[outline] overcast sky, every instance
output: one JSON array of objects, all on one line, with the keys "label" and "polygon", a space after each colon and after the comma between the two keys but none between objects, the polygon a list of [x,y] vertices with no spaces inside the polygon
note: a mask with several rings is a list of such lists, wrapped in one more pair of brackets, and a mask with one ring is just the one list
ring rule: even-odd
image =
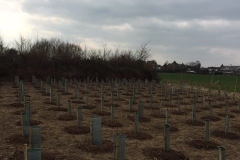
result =
[{"label": "overcast sky", "polygon": [[102,49],[105,44],[110,49],[120,48],[121,50],[128,49],[134,50],[140,46],[150,41],[147,46],[151,51],[152,55],[151,59],[156,60],[159,64],[163,65],[166,61],[170,62],[187,63],[193,61],[199,60],[204,67],[226,65],[240,65],[240,0],[160,0],[86,0],[0,0],[0,36],[2,36],[6,44],[18,39],[20,35],[33,39],[37,37],[42,38],[47,38],[56,37],[68,41],[81,44],[93,49]]}]

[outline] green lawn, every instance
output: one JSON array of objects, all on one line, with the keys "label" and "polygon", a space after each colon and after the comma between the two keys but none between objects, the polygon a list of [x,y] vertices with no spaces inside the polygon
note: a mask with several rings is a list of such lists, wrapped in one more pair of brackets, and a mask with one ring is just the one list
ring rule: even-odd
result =
[{"label": "green lawn", "polygon": [[240,76],[230,75],[207,75],[189,74],[170,73],[159,73],[159,75],[158,76],[163,79],[162,80],[170,82],[183,82],[195,85],[199,85],[207,87],[212,87],[210,88],[216,89],[220,88],[222,90],[227,90],[233,92],[235,91],[235,85],[236,87],[236,91],[239,92],[240,92]]}]

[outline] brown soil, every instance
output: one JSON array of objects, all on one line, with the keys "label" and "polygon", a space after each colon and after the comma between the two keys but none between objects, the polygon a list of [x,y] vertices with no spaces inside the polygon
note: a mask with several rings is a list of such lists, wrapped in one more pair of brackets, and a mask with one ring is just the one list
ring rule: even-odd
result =
[{"label": "brown soil", "polygon": [[[226,114],[224,113],[219,113],[218,116],[222,117],[226,117]],[[236,116],[229,114],[229,118],[234,118]]]},{"label": "brown soil", "polygon": [[[42,124],[42,122],[38,120],[30,120],[30,126]],[[18,126],[21,126],[21,121],[20,120],[16,122],[17,127]]]},{"label": "brown soil", "polygon": [[107,120],[102,123],[104,126],[115,128],[113,127],[123,127],[123,124],[117,121],[118,120],[110,121],[112,120]]},{"label": "brown soil", "polygon": [[221,119],[221,118],[214,116],[204,116],[200,118],[204,120],[207,119],[208,119],[213,122],[220,121]]},{"label": "brown soil", "polygon": [[189,160],[189,158],[187,157],[182,153],[178,151],[172,150],[166,151],[165,152],[163,148],[156,148],[148,147],[150,148],[146,148],[142,149],[143,154],[149,158],[149,159],[164,160]]},{"label": "brown soil", "polygon": [[[44,104],[42,102],[49,101],[49,97],[41,96],[45,89],[41,92],[35,89],[32,83],[25,82],[25,95],[31,96],[31,103],[32,119],[40,122],[42,138],[46,137],[42,144],[42,155],[45,160],[44,155],[50,156],[51,155],[56,156],[51,159],[60,159],[73,160],[80,159],[84,160],[97,159],[113,159],[113,145],[112,138],[115,133],[126,133],[126,160],[135,159],[139,160],[154,159],[161,159],[160,156],[166,159],[181,159],[181,156],[196,160],[207,159],[215,159],[218,155],[217,150],[197,149],[185,142],[203,139],[204,129],[204,121],[200,119],[201,117],[208,118],[209,112],[200,110],[203,105],[197,104],[198,113],[197,114],[198,123],[194,125],[191,119],[192,115],[192,98],[185,97],[185,103],[181,103],[183,100],[182,94],[179,96],[181,105],[181,113],[176,112],[178,107],[172,107],[169,113],[170,135],[171,139],[170,142],[171,152],[165,152],[160,148],[164,146],[164,136],[163,127],[165,119],[159,117],[159,101],[166,96],[160,97],[160,88],[157,84],[153,90],[153,101],[158,103],[153,103],[153,107],[157,107],[156,110],[150,110],[145,108],[150,104],[145,104],[143,113],[144,119],[147,123],[140,122],[140,134],[135,134],[134,114],[137,110],[139,99],[143,102],[149,101],[148,90],[148,86],[143,86],[142,91],[136,94],[135,101],[132,112],[129,112],[129,96],[123,96],[126,91],[126,86],[123,82],[120,91],[121,102],[114,97],[114,104],[121,107],[115,107],[114,116],[117,117],[116,121],[121,123],[123,127],[112,127],[103,124],[109,121],[110,117],[111,109],[110,105],[106,108],[106,104],[110,104],[111,94],[108,83],[103,83],[104,87],[104,112],[100,112],[100,92],[97,92],[96,97],[90,95],[94,95],[94,87],[89,84],[89,106],[95,106],[96,108],[92,110],[83,108],[82,112],[83,116],[82,126],[89,130],[90,128],[90,122],[93,115],[101,116],[102,122],[102,135],[105,143],[105,147],[91,146],[90,133],[80,134],[86,130],[77,128],[76,112],[78,107],[86,105],[85,97],[81,97],[81,103],[72,103],[72,112],[74,116],[69,118],[67,115],[67,109],[66,105],[69,98],[75,97],[75,92],[76,84],[72,84],[73,87],[69,87],[69,92],[73,95],[65,95],[61,94],[61,107]],[[0,81],[3,85],[0,88],[0,96],[2,97],[0,103],[0,119],[1,123],[0,132],[0,159],[19,159],[18,156],[23,154],[23,144],[28,142],[28,138],[24,139],[22,135],[22,127],[19,125],[20,115],[24,108],[23,104],[18,105],[16,95],[18,94],[17,89],[12,88],[12,82],[4,82]],[[240,153],[236,151],[240,145],[239,139],[230,139],[210,135],[210,139],[215,142],[227,148],[227,159],[231,160],[240,159]],[[219,121],[210,121],[211,125],[211,131],[214,131],[224,126],[224,119],[225,115],[224,102],[216,102],[221,105],[221,108],[213,108],[213,115],[222,119]],[[230,132],[238,136],[240,128],[239,125],[240,117],[237,112],[230,112],[236,117],[230,118]],[[168,94],[165,102],[162,103],[165,110],[165,104],[169,104]],[[56,84],[53,88],[55,94],[59,87]],[[228,110],[231,111],[237,108],[237,104]],[[177,101],[173,99],[172,104],[177,106]],[[169,84],[165,84],[165,89],[169,90]],[[80,82],[80,88],[84,88],[83,82]],[[145,154],[143,150],[148,148],[148,153]],[[96,88],[100,91],[100,83]],[[190,91],[186,88],[185,95]],[[217,114],[224,114],[223,118]],[[84,94],[82,89],[80,95]],[[129,95],[133,94],[131,89]],[[62,120],[57,120],[60,116]],[[72,100],[77,102],[77,99]],[[18,125],[15,124],[18,120]],[[189,87],[187,83],[186,87]]]},{"label": "brown soil", "polygon": [[64,131],[65,131],[70,134],[86,134],[90,133],[90,127],[88,126],[83,126],[79,127],[75,125],[70,125],[72,126],[66,126],[64,127]]},{"label": "brown soil", "polygon": [[216,130],[212,132],[211,131],[211,135],[216,136],[214,137],[219,137],[224,139],[239,140],[240,140],[240,136],[235,133],[231,132],[225,133],[224,131]]},{"label": "brown soil", "polygon": [[188,120],[187,121],[186,119],[185,124],[195,126],[203,126],[206,124],[202,121],[198,121],[197,119],[194,123],[194,121],[190,119]]},{"label": "brown soil", "polygon": [[214,142],[210,141],[206,142],[203,140],[194,140],[186,142],[187,144],[197,149],[212,150],[216,150],[219,145],[220,147],[220,145]]},{"label": "brown soil", "polygon": [[111,115],[111,113],[107,111],[93,111],[93,114],[100,116],[107,116]]},{"label": "brown soil", "polygon": [[75,120],[78,118],[74,115],[68,116],[68,114],[61,114],[63,115],[59,115],[58,120],[63,121],[70,121]]},{"label": "brown soil", "polygon": [[137,133],[133,131],[129,131],[131,132],[126,132],[126,134],[125,132],[126,138],[132,139],[145,140],[151,140],[153,137],[151,135],[140,131],[140,133]]},{"label": "brown soil", "polygon": [[69,110],[66,108],[58,107],[60,108],[56,107],[52,107],[47,109],[50,111],[64,111],[65,112]]},{"label": "brown soil", "polygon": [[113,143],[111,141],[107,140],[102,140],[102,144],[103,143],[101,146],[93,145],[92,145],[90,140],[88,141],[78,142],[76,146],[77,146],[78,149],[80,149],[80,151],[84,151],[93,153],[94,154],[112,153],[113,153]]},{"label": "brown soil", "polygon": [[[141,119],[139,116],[139,122],[151,122],[151,119],[143,116]],[[127,118],[130,119],[130,120],[135,122],[135,117],[133,116],[128,115]]]}]

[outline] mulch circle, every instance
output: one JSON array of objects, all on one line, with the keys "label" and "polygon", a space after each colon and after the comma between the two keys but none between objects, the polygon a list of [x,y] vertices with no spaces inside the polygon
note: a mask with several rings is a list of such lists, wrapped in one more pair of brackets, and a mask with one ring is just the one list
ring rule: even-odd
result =
[{"label": "mulch circle", "polygon": [[[179,130],[177,126],[176,128],[176,124],[172,125],[170,123],[170,132],[178,132]],[[161,131],[164,130],[164,126],[159,125],[155,125],[155,127],[153,127]]]},{"label": "mulch circle", "polygon": [[[219,113],[218,116],[222,117],[226,117],[226,114],[224,113]],[[235,116],[230,114],[229,113],[229,118],[235,118]]]},{"label": "mulch circle", "polygon": [[110,121],[112,120],[109,120],[102,122],[103,125],[109,127],[123,127],[123,124],[117,121],[118,120]]},{"label": "mulch circle", "polygon": [[111,113],[106,111],[93,111],[93,114],[101,116],[106,116],[111,115]]},{"label": "mulch circle", "polygon": [[172,112],[171,110],[171,114],[176,115],[186,115],[188,113],[184,111],[173,110]]},{"label": "mulch circle", "polygon": [[217,105],[212,105],[212,108],[222,108],[222,105],[220,104],[215,104]]},{"label": "mulch circle", "polygon": [[240,137],[240,136],[232,132],[225,133],[225,131],[216,130],[212,132],[211,131],[211,135],[215,136],[216,137],[220,137],[221,138],[234,140],[238,139],[239,141]]},{"label": "mulch circle", "polygon": [[20,103],[11,103],[9,106],[17,108],[23,108],[24,106],[24,104]]},{"label": "mulch circle", "polygon": [[132,96],[132,94],[130,93],[122,93],[122,95],[127,96]]},{"label": "mulch circle", "polygon": [[81,105],[82,109],[95,109],[97,107],[94,105],[82,105],[82,107]]},{"label": "mulch circle", "polygon": [[168,151],[166,151],[162,148],[158,148],[148,147],[150,148],[146,148],[142,149],[143,154],[150,159],[165,160],[189,160],[189,158],[184,155],[184,154],[179,151],[176,151],[171,149]]},{"label": "mulch circle", "polygon": [[239,109],[235,109],[230,111],[233,113],[240,113],[240,110]]},{"label": "mulch circle", "polygon": [[219,147],[220,145],[214,142],[210,141],[207,142],[203,140],[194,140],[186,142],[187,144],[197,149],[212,150],[217,149],[218,145]]},{"label": "mulch circle", "polygon": [[[42,124],[42,122],[38,120],[30,120],[30,126]],[[21,126],[21,121],[19,119],[17,122],[16,120],[16,125],[19,126]]]},{"label": "mulch circle", "polygon": [[239,132],[240,132],[240,124],[233,124],[231,127],[234,131]]},{"label": "mulch circle", "polygon": [[189,119],[185,121],[185,124],[193,126],[203,126],[206,124],[202,121],[200,121],[196,120],[195,122],[191,119]]},{"label": "mulch circle", "polygon": [[[53,153],[42,151],[41,154],[41,158],[44,160],[55,160],[56,158],[55,154]],[[25,152],[16,150],[10,159],[11,160],[20,160],[24,159],[24,153]]]},{"label": "mulch circle", "polygon": [[[109,103],[108,104],[104,104],[104,106],[109,107],[111,107],[113,105]],[[115,108],[116,107],[121,107],[121,105],[117,104],[113,104]]]},{"label": "mulch circle", "polygon": [[50,111],[64,111],[65,112],[69,110],[67,108],[57,107],[52,107],[47,109]]},{"label": "mulch circle", "polygon": [[75,125],[70,125],[72,126],[66,126],[64,127],[64,131],[65,131],[70,134],[86,134],[90,133],[90,127],[88,126],[83,126],[79,127]]},{"label": "mulch circle", "polygon": [[134,131],[129,131],[131,132],[127,132],[125,133],[126,137],[126,138],[131,139],[146,140],[151,140],[153,137],[149,134],[143,132],[137,133]]},{"label": "mulch circle", "polygon": [[55,102],[46,101],[42,103],[45,103],[43,104],[53,105],[57,105],[57,103]]},{"label": "mulch circle", "polygon": [[[18,110],[13,112],[12,113],[12,114],[17,115],[21,115],[22,112],[26,112],[22,110]],[[31,111],[31,114],[36,114],[38,112],[36,111]]]},{"label": "mulch circle", "polygon": [[104,140],[103,139],[102,144],[101,146],[93,145],[92,145],[90,140],[88,141],[78,142],[76,146],[76,147],[80,149],[80,151],[84,151],[89,152],[96,154],[111,153],[113,153],[113,148],[114,150],[113,144],[114,143],[109,140]]},{"label": "mulch circle", "polygon": [[12,135],[11,135],[7,138],[5,139],[7,143],[14,144],[28,144],[29,142],[29,137],[25,137],[21,134],[14,134]]},{"label": "mulch circle", "polygon": [[63,121],[70,121],[75,120],[78,118],[74,115],[68,116],[68,114],[61,114],[63,115],[59,115],[58,120]]},{"label": "mulch circle", "polygon": [[50,93],[42,93],[42,96],[50,96]]},{"label": "mulch circle", "polygon": [[186,102],[180,102],[180,105],[190,105],[190,103]]},{"label": "mulch circle", "polygon": [[[73,96],[68,99],[74,100],[72,99],[77,99],[77,97],[75,96]],[[82,100],[84,98],[80,97],[78,98]]]},{"label": "mulch circle", "polygon": [[157,112],[154,112],[150,114],[151,117],[156,118],[166,118],[165,114]]},{"label": "mulch circle", "polygon": [[204,116],[200,118],[202,119],[205,120],[203,119],[208,119],[213,122],[220,121],[222,119],[216,116]]},{"label": "mulch circle", "polygon": [[145,106],[144,109],[149,110],[159,110],[159,107],[155,107],[151,106],[153,107],[149,106]]},{"label": "mulch circle", "polygon": [[[151,122],[151,119],[143,116],[141,119],[139,116],[139,122]],[[127,118],[130,119],[130,120],[135,122],[135,117],[133,116],[128,115]]]},{"label": "mulch circle", "polygon": [[73,101],[72,102],[72,103],[81,104],[86,104],[86,102],[82,101],[75,100]]},{"label": "mulch circle", "polygon": [[64,92],[60,94],[65,95],[72,95],[72,93],[66,92],[68,93]]},{"label": "mulch circle", "polygon": [[138,110],[136,109],[131,109],[133,110],[127,109],[122,110],[125,112],[134,113],[138,112]]}]

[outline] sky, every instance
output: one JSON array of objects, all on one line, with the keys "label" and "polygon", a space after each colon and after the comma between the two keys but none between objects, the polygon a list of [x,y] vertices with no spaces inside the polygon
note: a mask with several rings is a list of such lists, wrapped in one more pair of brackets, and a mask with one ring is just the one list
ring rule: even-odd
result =
[{"label": "sky", "polygon": [[0,35],[3,39],[6,45],[12,45],[14,40],[18,40],[20,36],[26,37],[33,40],[37,38],[51,38],[56,37],[66,41],[86,46],[91,49],[103,49],[104,46],[108,49],[114,50],[118,48],[122,50],[135,50],[148,42],[147,46],[152,55],[148,60],[155,60],[158,64],[163,65],[167,60],[170,64],[174,61],[181,63],[200,61],[203,67],[226,65],[240,65],[240,0],[234,0],[229,1],[223,0],[160,0],[100,0],[98,1],[88,0],[0,0]]}]

